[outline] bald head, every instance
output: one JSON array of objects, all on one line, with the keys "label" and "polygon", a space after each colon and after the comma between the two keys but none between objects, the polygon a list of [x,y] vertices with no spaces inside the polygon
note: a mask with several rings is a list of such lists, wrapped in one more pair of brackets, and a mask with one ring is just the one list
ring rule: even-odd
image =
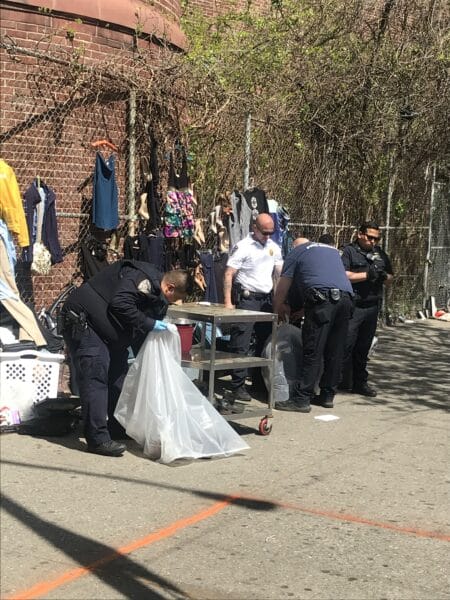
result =
[{"label": "bald head", "polygon": [[297,237],[293,242],[293,248],[295,248],[300,245],[305,243],[309,242],[309,239],[304,237]]},{"label": "bald head", "polygon": [[253,237],[263,245],[265,245],[270,238],[274,232],[274,222],[272,218],[268,213],[262,213],[258,215],[253,224]]},{"label": "bald head", "polygon": [[274,222],[271,216],[267,213],[260,213],[255,220],[255,225],[260,231],[269,230],[273,230],[274,228]]}]

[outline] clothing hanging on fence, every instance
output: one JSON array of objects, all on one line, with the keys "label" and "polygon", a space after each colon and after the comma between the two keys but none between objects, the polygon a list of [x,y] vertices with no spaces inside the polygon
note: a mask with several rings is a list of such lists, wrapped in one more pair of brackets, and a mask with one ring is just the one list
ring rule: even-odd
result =
[{"label": "clothing hanging on fence", "polygon": [[218,302],[222,304],[224,303],[223,281],[229,254],[226,252],[224,253],[218,253],[214,255],[214,269]]},{"label": "clothing hanging on fence", "polygon": [[149,262],[149,258],[148,239],[144,233],[132,236],[130,235],[126,236],[123,247],[124,259],[130,259]]},{"label": "clothing hanging on fence", "polygon": [[92,223],[97,227],[104,230],[112,230],[116,229],[119,223],[118,204],[118,190],[115,175],[115,155],[111,154],[106,160],[101,153],[97,151],[95,163],[93,189],[92,218]]},{"label": "clothing hanging on fence", "polygon": [[0,302],[3,307],[19,325],[19,341],[32,341],[38,346],[46,346],[46,341],[41,332],[35,316],[20,298],[15,279],[14,264],[11,254],[11,238],[4,222],[0,220],[0,273],[1,291]]},{"label": "clothing hanging on fence", "polygon": [[90,238],[85,242],[81,242],[79,247],[80,251],[81,265],[80,265],[83,276],[83,280],[86,281],[98,273],[99,271],[108,266],[107,253],[107,246],[105,242],[102,242],[94,238]]},{"label": "clothing hanging on fence", "polygon": [[269,199],[267,200],[269,212],[274,222],[274,232],[271,238],[281,249],[283,249],[284,239],[287,233],[290,217],[286,210],[274,199]]},{"label": "clothing hanging on fence", "polygon": [[265,191],[257,187],[253,187],[242,192],[235,190],[230,196],[233,218],[228,220],[229,242],[230,247],[234,247],[239,241],[245,238],[252,229],[252,225],[257,216],[262,213],[269,213],[269,208]]},{"label": "clothing hanging on fence", "polygon": [[157,143],[151,134],[150,136],[150,152],[149,169],[147,173],[144,173],[145,181],[145,188],[144,192],[148,216],[147,231],[153,231],[159,229],[162,225],[160,212],[161,200],[159,192],[159,170],[157,152]]},{"label": "clothing hanging on fence", "polygon": [[36,178],[28,188],[24,195],[26,218],[29,233],[30,245],[22,251],[22,262],[32,264],[34,259],[33,246],[36,242],[41,242],[50,253],[51,260],[51,264],[59,263],[63,261],[63,255],[59,240],[56,213],[56,196],[53,190],[43,182]]},{"label": "clothing hanging on fence", "polygon": [[2,159],[0,159],[0,217],[6,225],[9,231],[17,235],[17,242],[20,247],[24,247],[29,246],[30,242],[28,229],[24,209],[20,192],[16,177],[13,168]]},{"label": "clothing hanging on fence", "polygon": [[215,249],[219,252],[228,252],[230,245],[230,224],[234,222],[235,218],[232,209],[231,199],[221,194],[218,199],[218,202],[209,216],[209,229],[215,237]]},{"label": "clothing hanging on fence", "polygon": [[[3,253],[4,269],[10,271],[15,278],[16,251],[12,235],[4,221],[0,218],[0,241],[4,244]],[[11,298],[17,298],[17,294],[6,281],[2,276],[0,279],[0,300]],[[10,267],[7,267],[6,260],[8,261]]]},{"label": "clothing hanging on fence", "polygon": [[239,241],[247,236],[250,230],[250,227],[252,215],[251,210],[245,199],[239,191],[235,190],[230,197],[232,208],[233,220],[229,220],[228,226],[229,234],[229,243],[230,247],[234,247]]},{"label": "clothing hanging on fence", "polygon": [[215,275],[213,254],[210,252],[200,252],[200,259],[202,267],[202,270],[205,282],[206,288],[204,292],[204,300],[214,303],[218,303],[219,300],[218,295]]},{"label": "clothing hanging on fence", "polygon": [[146,233],[141,233],[134,236],[127,236],[124,241],[124,258],[137,260],[151,263],[161,271],[165,271],[165,239],[161,233],[147,235]]},{"label": "clothing hanging on fence", "polygon": [[170,156],[168,186],[168,190],[164,208],[164,236],[168,238],[182,238],[186,240],[192,239],[194,234],[195,224],[194,214],[196,202],[189,182],[187,170],[187,160],[185,152],[183,152],[182,165],[180,175],[176,175],[172,152]]},{"label": "clothing hanging on fence", "polygon": [[251,211],[253,221],[261,213],[268,213],[269,209],[266,195],[265,191],[257,187],[253,187],[248,189],[243,192],[243,195],[247,204]]}]

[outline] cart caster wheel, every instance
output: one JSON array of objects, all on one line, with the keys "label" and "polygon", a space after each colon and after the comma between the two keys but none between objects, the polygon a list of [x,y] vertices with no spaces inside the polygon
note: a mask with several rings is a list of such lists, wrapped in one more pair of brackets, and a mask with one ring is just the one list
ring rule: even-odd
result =
[{"label": "cart caster wheel", "polygon": [[269,435],[271,433],[272,429],[272,425],[269,425],[269,419],[266,417],[262,419],[261,420],[259,424],[259,431],[260,435],[265,436]]}]

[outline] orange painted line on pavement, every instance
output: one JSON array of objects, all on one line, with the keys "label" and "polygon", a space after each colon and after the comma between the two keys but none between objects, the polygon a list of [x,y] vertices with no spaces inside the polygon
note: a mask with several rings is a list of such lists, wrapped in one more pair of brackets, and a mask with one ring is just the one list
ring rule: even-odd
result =
[{"label": "orange painted line on pavement", "polygon": [[[406,527],[369,519],[355,515],[351,515],[343,513],[338,513],[316,509],[313,509],[294,504],[280,502],[275,500],[270,502],[281,508],[294,510],[308,514],[325,517],[330,519],[356,523],[394,531],[398,533],[410,534],[420,537],[436,539],[443,541],[450,542],[450,534],[419,529],[411,527]],[[256,497],[252,497],[246,496],[247,499],[256,502],[267,502],[267,500]],[[244,498],[241,496],[230,496],[236,500]]]},{"label": "orange painted line on pavement", "polygon": [[195,524],[216,514],[232,503],[234,499],[230,499],[216,503],[210,507],[186,518],[177,521],[162,529],[122,547],[100,559],[86,566],[71,570],[65,573],[53,580],[39,583],[29,589],[10,597],[10,600],[27,600],[40,597],[57,588],[92,572],[102,566],[136,550],[172,536],[177,532],[185,528]]},{"label": "orange painted line on pavement", "polygon": [[341,513],[336,513],[307,508],[289,504],[280,503],[279,506],[287,509],[291,509],[336,520],[351,522],[394,531],[398,533],[404,533],[426,538],[438,539],[442,541],[450,542],[450,534],[432,531],[424,530],[412,527],[406,527],[384,522],[377,521],[358,516]]},{"label": "orange painted line on pavement", "polygon": [[40,597],[57,588],[94,571],[100,567],[120,557],[136,550],[172,536],[178,531],[213,516],[231,504],[247,500],[267,504],[268,502],[280,508],[298,511],[307,514],[324,517],[330,519],[366,525],[393,531],[399,533],[407,534],[449,542],[450,535],[439,532],[428,531],[411,527],[404,527],[352,515],[309,508],[294,504],[275,501],[250,496],[230,495],[226,500],[216,503],[209,508],[186,518],[176,521],[170,525],[145,537],[125,545],[108,555],[86,566],[71,570],[53,580],[39,583],[29,589],[10,597],[8,600],[28,600]]}]

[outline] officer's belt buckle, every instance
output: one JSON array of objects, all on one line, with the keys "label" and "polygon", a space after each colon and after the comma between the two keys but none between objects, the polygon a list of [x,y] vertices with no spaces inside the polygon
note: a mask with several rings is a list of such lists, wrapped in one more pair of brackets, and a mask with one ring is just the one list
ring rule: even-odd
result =
[{"label": "officer's belt buckle", "polygon": [[244,288],[241,292],[242,297],[246,298],[246,299],[250,297],[251,293],[250,290],[245,289]]},{"label": "officer's belt buckle", "polygon": [[333,302],[338,302],[341,298],[341,292],[339,289],[335,288],[331,288],[329,291],[330,297]]}]

